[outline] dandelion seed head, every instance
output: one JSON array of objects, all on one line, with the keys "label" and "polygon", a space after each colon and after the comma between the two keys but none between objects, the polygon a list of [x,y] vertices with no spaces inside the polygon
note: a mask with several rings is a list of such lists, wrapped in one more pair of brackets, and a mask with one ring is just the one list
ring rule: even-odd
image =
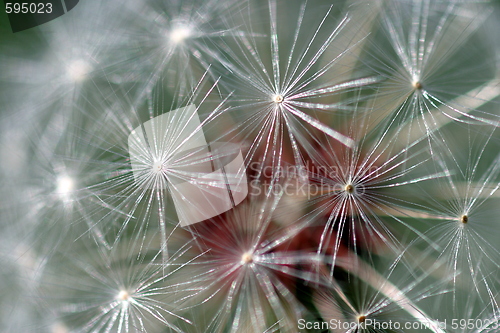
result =
[{"label": "dandelion seed head", "polygon": [[161,173],[164,169],[164,163],[160,160],[155,160],[152,165],[152,171],[155,173]]},{"label": "dandelion seed head", "polygon": [[348,194],[352,194],[355,192],[355,188],[354,185],[350,184],[346,184],[344,188],[345,192],[347,192]]},{"label": "dandelion seed head", "polygon": [[61,199],[65,200],[69,199],[69,197],[71,193],[74,189],[75,183],[74,185],[74,180],[70,177],[66,175],[62,175],[57,178],[57,183],[56,192],[61,198]]},{"label": "dandelion seed head", "polygon": [[412,87],[413,85],[414,89],[418,90],[422,90],[423,86],[421,82],[417,80],[415,80],[412,83]]},{"label": "dandelion seed head", "polygon": [[129,302],[131,298],[131,297],[130,293],[126,290],[119,290],[121,291],[117,294],[116,299],[124,304]]},{"label": "dandelion seed head", "polygon": [[169,34],[169,41],[174,44],[179,44],[183,42],[192,35],[192,33],[191,29],[186,26],[178,26],[173,28],[171,32]]},{"label": "dandelion seed head", "polygon": [[66,68],[67,74],[70,80],[74,82],[79,82],[83,81],[91,70],[91,66],[87,61],[80,59],[79,59],[71,61]]},{"label": "dandelion seed head", "polygon": [[363,323],[366,321],[366,316],[364,315],[359,315],[357,318],[358,323],[362,324]]},{"label": "dandelion seed head", "polygon": [[249,252],[245,252],[242,256],[241,259],[241,264],[244,265],[253,263],[254,259],[255,259],[253,253]]},{"label": "dandelion seed head", "polygon": [[274,98],[272,98],[275,103],[279,103],[278,104],[283,102],[284,100],[284,99],[283,95],[279,94],[277,94],[272,97]]}]

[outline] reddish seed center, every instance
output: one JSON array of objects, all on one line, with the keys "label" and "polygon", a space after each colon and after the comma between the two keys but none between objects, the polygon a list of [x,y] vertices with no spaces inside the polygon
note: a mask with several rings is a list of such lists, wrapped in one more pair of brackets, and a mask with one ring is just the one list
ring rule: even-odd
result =
[{"label": "reddish seed center", "polygon": [[243,254],[241,260],[243,264],[248,264],[253,262],[253,256],[252,254],[247,252]]},{"label": "reddish seed center", "polygon": [[130,297],[130,294],[125,290],[121,290],[117,296],[117,299],[121,301],[128,301]]}]

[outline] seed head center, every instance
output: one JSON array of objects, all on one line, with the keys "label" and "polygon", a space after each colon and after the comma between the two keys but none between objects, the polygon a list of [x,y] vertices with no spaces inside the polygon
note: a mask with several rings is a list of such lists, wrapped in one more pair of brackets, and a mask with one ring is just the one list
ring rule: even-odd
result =
[{"label": "seed head center", "polygon": [[125,302],[129,301],[130,297],[130,296],[129,292],[125,290],[121,290],[116,297],[116,299],[120,301]]},{"label": "seed head center", "polygon": [[71,193],[74,189],[75,185],[74,181],[71,177],[67,176],[61,176],[57,178],[57,186],[56,191],[62,198],[67,199],[71,194]]},{"label": "seed head center", "polygon": [[422,90],[423,86],[421,82],[419,81],[414,81],[412,84],[413,87],[417,90]]},{"label": "seed head center", "polygon": [[355,188],[352,184],[348,184],[345,186],[345,190],[348,194],[352,194],[354,192]]},{"label": "seed head center", "polygon": [[164,163],[163,165],[162,161],[156,160],[158,161],[154,161],[152,168],[152,171],[155,173],[161,173],[164,169]]},{"label": "seed head center", "polygon": [[83,81],[87,76],[91,70],[91,67],[89,63],[83,60],[74,60],[66,67],[67,73],[67,74],[72,81],[77,82]]},{"label": "seed head center", "polygon": [[463,224],[467,224],[469,220],[468,216],[466,215],[462,215],[460,219],[460,220]]},{"label": "seed head center", "polygon": [[358,315],[357,321],[358,319],[358,323],[360,323],[360,324],[365,322],[366,320],[366,316],[364,315],[360,315],[359,317]]},{"label": "seed head center", "polygon": [[253,262],[254,258],[253,254],[249,252],[245,252],[242,256],[241,259],[241,263],[244,264],[249,264]]},{"label": "seed head center", "polygon": [[175,44],[177,44],[181,43],[185,40],[190,37],[191,33],[190,29],[186,27],[178,27],[171,31],[171,32],[169,36],[171,42]]},{"label": "seed head center", "polygon": [[284,97],[282,95],[278,94],[273,97],[273,101],[276,103],[282,103],[284,101]]}]

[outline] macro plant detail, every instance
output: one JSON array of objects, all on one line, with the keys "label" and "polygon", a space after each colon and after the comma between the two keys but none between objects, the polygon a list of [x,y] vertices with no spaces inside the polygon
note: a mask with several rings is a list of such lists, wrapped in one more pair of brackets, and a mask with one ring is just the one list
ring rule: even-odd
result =
[{"label": "macro plant detail", "polygon": [[0,332],[77,333],[157,333],[376,332],[491,333],[500,331],[500,135],[500,2],[492,0],[223,0],[171,0],[113,1],[86,0],[52,21],[14,33],[5,14],[0,27]]}]

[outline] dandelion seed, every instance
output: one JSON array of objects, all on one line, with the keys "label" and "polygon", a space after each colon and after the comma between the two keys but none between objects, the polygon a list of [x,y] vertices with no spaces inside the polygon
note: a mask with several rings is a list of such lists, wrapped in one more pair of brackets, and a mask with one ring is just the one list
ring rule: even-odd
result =
[{"label": "dandelion seed", "polygon": [[[61,320],[72,330],[83,332],[142,332],[164,328],[177,332],[182,332],[174,322],[179,321],[191,323],[179,314],[178,299],[186,297],[195,291],[188,291],[189,284],[183,275],[184,282],[176,281],[176,276],[181,276],[183,267],[189,265],[190,259],[181,260],[188,249],[189,245],[180,248],[172,256],[166,266],[158,261],[161,251],[150,250],[148,254],[137,254],[142,246],[133,240],[122,243],[110,252],[86,243],[81,244],[82,239],[73,246],[84,246],[53,258],[59,262],[50,262],[52,271],[48,271],[43,275],[42,296],[47,297],[53,308],[57,310]],[[75,257],[74,250],[81,254]],[[61,269],[61,262],[67,267]]]},{"label": "dandelion seed", "polygon": [[351,194],[355,191],[355,187],[351,184],[347,184],[345,187],[345,191],[349,194]]},{"label": "dandelion seed", "polygon": [[118,300],[124,302],[124,303],[128,303],[131,298],[131,296],[128,291],[124,290],[122,290],[118,293],[117,298]]},{"label": "dandelion seed", "polygon": [[[493,131],[489,137],[483,138],[484,132],[477,134],[475,139],[470,132],[467,139],[474,140],[474,150],[469,149],[465,163],[455,155],[448,163],[442,156],[437,159],[444,170],[455,170],[454,175],[449,171],[449,175],[439,180],[430,188],[424,191],[426,201],[427,217],[422,217],[433,224],[425,235],[440,247],[433,250],[427,249],[426,254],[444,262],[450,272],[455,275],[453,282],[453,304],[468,296],[472,288],[482,303],[493,307],[494,312],[500,308],[495,298],[496,284],[491,274],[500,268],[500,248],[496,245],[499,234],[496,221],[498,213],[496,200],[494,196],[498,189],[498,177],[500,173],[499,155],[498,155],[484,171],[479,171],[479,163],[486,158],[487,147]],[[491,189],[487,189],[489,182],[495,182]],[[465,187],[459,186],[460,182],[464,182]]]},{"label": "dandelion seed", "polygon": [[60,195],[62,200],[68,200],[70,196],[72,191],[74,190],[75,186],[73,179],[71,177],[64,175],[57,177],[57,187],[56,192]]},{"label": "dandelion seed", "polygon": [[[221,47],[226,55],[223,61],[224,71],[231,74],[225,75],[227,88],[234,92],[233,101],[236,105],[232,114],[238,124],[237,128],[231,129],[227,135],[240,135],[251,144],[247,157],[248,162],[255,161],[257,157],[275,167],[280,166],[287,156],[292,156],[294,163],[299,166],[302,162],[300,149],[307,147],[314,138],[313,132],[318,131],[325,133],[349,148],[354,146],[354,141],[334,128],[320,121],[318,114],[335,110],[350,109],[341,103],[327,102],[330,98],[372,83],[376,78],[364,78],[353,80],[336,80],[327,75],[334,69],[339,58],[347,56],[347,51],[332,59],[324,59],[325,51],[335,45],[335,41],[349,25],[350,17],[345,15],[338,23],[334,18],[331,7],[322,13],[319,22],[314,24],[313,34],[308,33],[311,27],[307,26],[309,8],[305,2],[299,8],[293,33],[292,43],[285,47],[279,42],[291,33],[282,29],[280,24],[281,14],[278,3],[270,0],[265,8],[270,31],[266,32],[267,38],[258,37],[261,33],[256,32],[254,23],[244,21],[250,34],[234,40],[234,45],[227,42]],[[326,63],[320,65],[320,60]]]},{"label": "dandelion seed", "polygon": [[[220,160],[216,155],[213,145],[208,145],[195,106],[191,104],[183,108],[177,109],[156,117],[137,128],[133,130],[128,139],[132,165],[135,179],[139,186],[157,189],[169,189],[182,225],[184,226],[198,222],[220,214],[242,201],[247,195],[245,170],[241,153],[232,154],[230,162],[214,170],[213,165]],[[182,129],[182,133],[169,133],[169,126],[173,121],[178,122],[177,126]],[[219,148],[221,156],[227,155],[230,147],[227,143],[223,148]],[[193,160],[198,158],[198,163],[191,162],[186,164],[187,159]]]},{"label": "dandelion seed", "polygon": [[[445,124],[451,121],[470,124],[500,126],[500,119],[497,114],[479,109],[481,105],[493,100],[498,94],[498,88],[490,97],[485,93],[479,95],[477,90],[491,80],[496,81],[498,76],[491,60],[494,56],[488,39],[475,37],[483,24],[488,19],[489,7],[485,5],[452,1],[444,2],[434,2],[427,0],[389,1],[382,17],[382,22],[384,34],[376,37],[374,44],[368,52],[373,60],[369,65],[386,79],[382,80],[374,101],[380,122],[374,122],[373,126],[392,124],[397,132],[401,126],[405,126],[409,134],[400,144],[404,146],[417,138],[410,138],[410,132],[418,130],[423,135],[429,136],[430,143],[444,141],[438,130]],[[381,47],[385,42],[391,43],[392,49]],[[467,11],[470,16],[459,15],[463,11]],[[493,87],[498,85],[492,82]]]},{"label": "dandelion seed", "polygon": [[296,221],[281,230],[275,228],[272,216],[282,193],[270,191],[274,187],[262,187],[259,195],[251,196],[237,207],[220,216],[195,225],[191,229],[202,252],[206,254],[198,264],[196,276],[199,284],[204,290],[192,300],[202,304],[200,310],[209,316],[208,323],[204,323],[205,331],[216,331],[227,330],[231,332],[243,331],[247,323],[253,327],[252,331],[264,331],[270,327],[278,327],[281,332],[295,329],[297,319],[301,317],[304,308],[289,290],[289,279],[296,278],[314,279],[304,268],[298,269],[299,262],[306,263],[313,254],[304,254],[280,250],[286,247],[305,225],[304,221]]},{"label": "dandelion seed", "polygon": [[173,29],[170,33],[169,37],[170,41],[174,43],[174,44],[178,44],[182,42],[186,39],[190,37],[192,34],[191,30],[187,27],[183,27],[181,26]]},{"label": "dandelion seed", "polygon": [[284,99],[282,95],[275,95],[273,98],[274,102],[277,103],[282,103]]},{"label": "dandelion seed", "polygon": [[[395,270],[402,266],[399,260],[382,274],[378,273],[369,264],[350,254],[338,261],[339,266],[346,270],[349,275],[349,282],[353,287],[352,293],[347,294],[342,289],[339,282],[326,275],[326,288],[318,288],[313,297],[316,306],[325,321],[333,321],[339,323],[339,328],[346,332],[385,332],[382,323],[387,322],[399,322],[420,323],[422,328],[435,333],[444,333],[445,331],[428,315],[422,309],[419,303],[426,299],[440,295],[440,289],[444,282],[433,282],[429,277],[429,272],[421,273],[416,277],[414,272],[405,274]],[[433,266],[432,271],[438,268]],[[379,327],[375,326],[378,321]]]},{"label": "dandelion seed", "polygon": [[[239,10],[241,4],[235,1],[226,1],[222,3],[217,1],[187,2],[167,2],[153,0],[138,8],[137,3],[128,3],[125,7],[125,15],[123,21],[119,22],[127,29],[128,35],[114,43],[113,49],[122,54],[125,62],[129,64],[126,72],[120,73],[118,78],[124,81],[133,80],[140,88],[139,94],[143,91],[151,91],[165,72],[172,79],[175,74],[189,85],[196,83],[196,77],[199,71],[205,71],[210,68],[210,64],[219,60],[220,56],[214,41],[231,36],[238,36],[243,33],[235,27],[228,26],[223,18]],[[130,76],[130,71],[137,73]],[[146,96],[139,95],[140,100]]]},{"label": "dandelion seed", "polygon": [[241,261],[243,265],[247,264],[251,264],[253,261],[254,260],[253,255],[254,254],[246,252],[242,255],[242,259]]},{"label": "dandelion seed", "polygon": [[[85,234],[91,234],[97,240],[102,239],[103,230],[94,227],[90,221],[90,216],[96,218],[101,215],[103,209],[102,203],[88,186],[104,179],[103,172],[110,168],[93,163],[93,154],[95,150],[87,141],[94,133],[78,136],[76,131],[77,125],[69,125],[62,129],[58,125],[66,125],[66,121],[62,119],[60,123],[52,121],[46,130],[29,130],[30,143],[25,149],[30,152],[20,167],[18,175],[12,174],[13,189],[12,196],[12,205],[19,213],[20,227],[31,230],[26,236],[41,253],[52,252],[65,242],[69,242]],[[95,126],[100,129],[102,124]]]},{"label": "dandelion seed", "polygon": [[412,84],[413,87],[418,90],[422,90],[423,88],[423,87],[422,83],[418,81],[414,81]]},{"label": "dandelion seed", "polygon": [[131,228],[138,242],[151,225],[158,225],[163,241],[164,257],[168,259],[167,242],[170,234],[176,229],[177,225],[187,226],[221,214],[241,202],[246,196],[248,192],[245,168],[239,145],[218,141],[216,133],[215,142],[209,142],[206,135],[210,134],[210,126],[227,108],[223,101],[217,104],[209,101],[218,84],[210,84],[204,75],[187,98],[176,97],[171,103],[171,107],[165,109],[164,91],[155,90],[149,95],[146,115],[148,120],[144,122],[139,120],[141,114],[127,103],[119,104],[121,109],[132,109],[128,115],[114,113],[114,109],[109,110],[107,122],[117,125],[111,132],[117,144],[110,144],[110,139],[103,139],[98,147],[115,169],[108,178],[92,187],[108,210],[104,210],[101,218],[94,221],[96,228],[103,228],[110,224],[116,229],[114,234],[109,233],[106,246],[111,247]]},{"label": "dandelion seed", "polygon": [[[325,218],[323,229],[319,242],[317,252],[327,254],[335,261],[343,246],[353,249],[356,253],[366,247],[373,251],[377,251],[384,247],[390,249],[396,254],[401,253],[405,245],[400,242],[396,225],[402,227],[407,238],[410,232],[416,237],[423,237],[423,233],[419,231],[409,222],[399,217],[390,210],[396,211],[414,208],[408,194],[403,197],[398,194],[400,188],[423,182],[429,182],[445,175],[444,171],[411,177],[413,170],[430,162],[430,158],[424,156],[422,150],[417,149],[418,141],[402,150],[393,150],[392,142],[385,142],[385,133],[376,132],[368,134],[360,140],[359,146],[351,150],[327,140],[311,153],[311,164],[309,174],[309,184],[311,188],[310,203],[313,215],[318,220]],[[365,126],[371,126],[370,118],[365,118],[366,123],[353,126],[363,134]],[[409,162],[413,167],[405,167]]]},{"label": "dandelion seed", "polygon": [[67,72],[70,79],[76,82],[80,82],[84,80],[87,76],[88,73],[91,72],[91,65],[87,62],[83,60],[73,60],[67,67]]}]

